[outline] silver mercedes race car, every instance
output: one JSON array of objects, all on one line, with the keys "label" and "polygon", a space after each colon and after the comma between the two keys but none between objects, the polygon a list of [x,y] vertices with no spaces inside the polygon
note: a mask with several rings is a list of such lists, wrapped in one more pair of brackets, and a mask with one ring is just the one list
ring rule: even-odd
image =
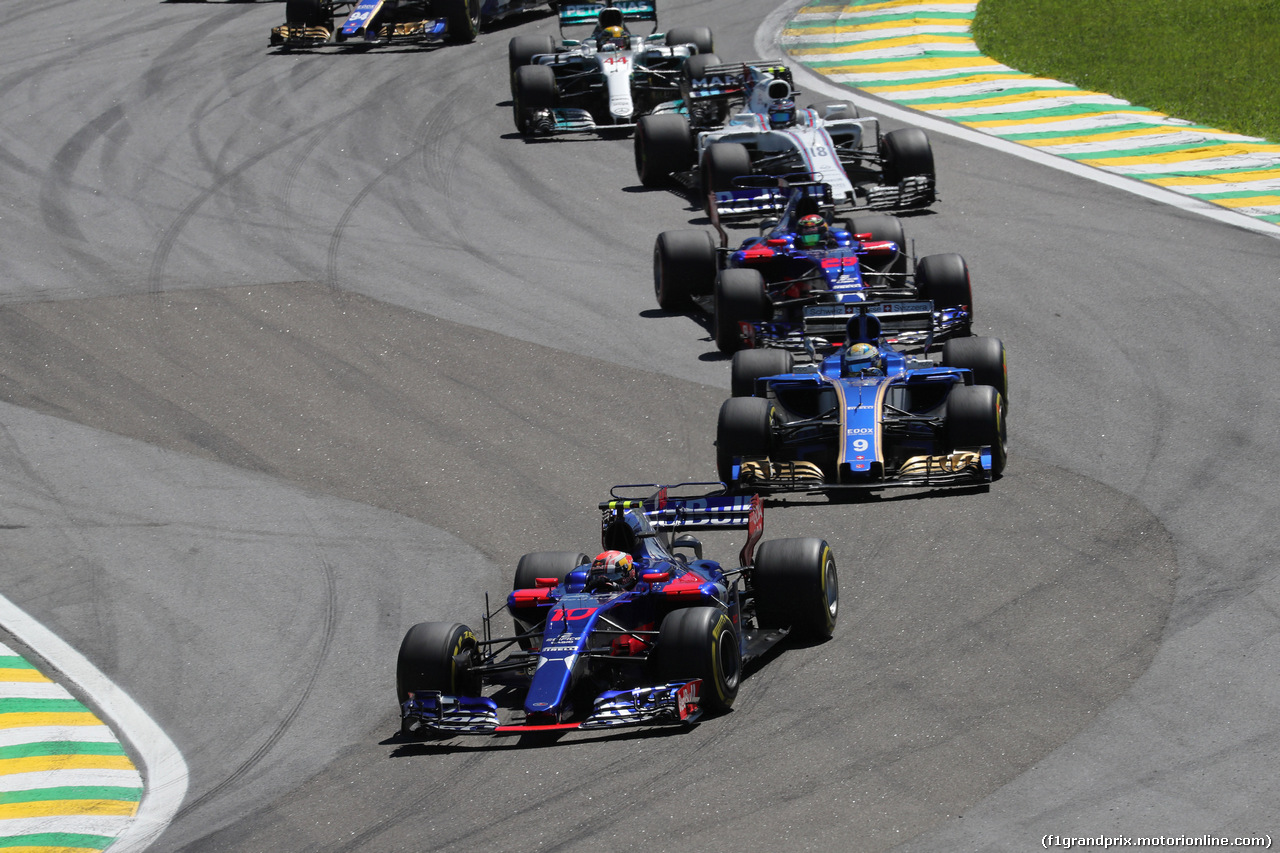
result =
[{"label": "silver mercedes race car", "polygon": [[[643,185],[657,188],[674,180],[684,185],[708,211],[713,193],[720,215],[776,212],[779,208],[779,194],[760,190],[777,187],[779,180],[820,182],[830,186],[837,206],[882,209],[904,209],[930,206],[936,199],[936,179],[932,150],[926,134],[916,127],[881,133],[878,118],[859,115],[855,106],[845,101],[798,109],[791,71],[780,62],[702,64],[683,80],[681,100],[676,109],[660,109],[638,121],[634,142],[636,169]],[[728,120],[722,127],[698,129],[708,112],[707,103],[721,103]]]},{"label": "silver mercedes race car", "polygon": [[[656,7],[652,0],[608,0],[604,2],[558,6],[561,42],[546,34],[518,36],[509,42],[512,101],[516,128],[527,136],[633,127],[637,117],[679,97],[681,78],[689,58],[711,54],[713,42],[709,27],[679,27],[658,33]],[[581,39],[564,39],[566,29],[593,26],[591,34]],[[627,22],[652,22],[652,33],[632,34]]]}]

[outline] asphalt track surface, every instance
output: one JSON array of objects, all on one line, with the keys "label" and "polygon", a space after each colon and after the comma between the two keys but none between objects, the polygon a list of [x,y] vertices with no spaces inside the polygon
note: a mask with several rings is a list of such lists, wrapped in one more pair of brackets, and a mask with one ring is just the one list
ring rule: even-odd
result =
[{"label": "asphalt track surface", "polygon": [[[523,551],[596,546],[596,503],[612,483],[713,477],[712,437],[729,372],[698,322],[656,310],[650,288],[650,250],[657,231],[701,222],[675,194],[639,190],[627,139],[525,143],[512,133],[504,58],[508,37],[555,27],[536,15],[455,49],[277,55],[264,47],[282,5],[114,4],[64,0],[11,11],[0,61],[0,225],[0,590],[94,662],[153,716],[183,752],[192,773],[186,801],[155,851],[665,850],[1030,849],[1044,834],[1260,832],[1275,830],[1277,528],[1276,241],[962,142],[934,136],[943,203],[907,223],[919,253],[962,251],[974,272],[979,332],[1001,336],[1011,352],[1011,461],[989,492],[769,507],[765,536],[825,535],[841,568],[842,609],[836,638],[820,646],[786,648],[749,675],[733,712],[683,733],[563,737],[558,744],[470,738],[407,745],[395,739],[394,656],[405,629],[423,619],[478,621],[485,593],[500,598]],[[747,57],[772,3],[710,0],[663,11],[664,26],[709,23],[721,57]],[[736,537],[706,537],[710,553],[736,553]]]}]

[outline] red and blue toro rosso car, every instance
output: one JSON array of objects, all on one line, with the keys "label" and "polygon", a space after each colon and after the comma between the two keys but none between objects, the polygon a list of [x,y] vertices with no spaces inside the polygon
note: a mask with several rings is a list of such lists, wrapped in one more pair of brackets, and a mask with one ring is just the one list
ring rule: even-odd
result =
[{"label": "red and blue toro rosso car", "polygon": [[[763,223],[760,235],[748,238],[736,249],[728,249],[728,238],[713,206],[712,221],[719,235],[719,246],[706,230],[670,230],[660,233],[654,247],[654,289],[659,306],[673,312],[695,307],[710,313],[714,340],[720,352],[731,353],[747,347],[772,345],[803,348],[806,336],[812,343],[817,336],[806,327],[811,316],[826,325],[834,305],[846,312],[863,303],[897,300],[929,301],[933,306],[932,340],[969,335],[973,320],[971,280],[966,262],[956,253],[932,255],[916,260],[908,255],[901,220],[886,214],[871,214],[833,225],[826,184],[804,184],[758,191],[783,195],[786,200],[780,217]],[[845,324],[841,323],[835,343],[839,344]]]},{"label": "red and blue toro rosso car", "polygon": [[[397,664],[397,688],[404,736],[434,733],[518,735],[526,733],[692,724],[705,713],[728,711],[737,695],[743,664],[790,634],[821,640],[832,636],[838,609],[838,579],[830,547],[819,537],[760,541],[764,516],[759,496],[727,497],[723,483],[684,483],[673,486],[616,486],[601,507],[603,553],[594,560],[580,552],[536,552],[520,559],[505,607],[514,622],[514,635],[493,638],[488,613],[480,635],[461,623],[427,622],[413,626],[402,641]],[[690,531],[745,529],[748,535],[734,567],[703,558],[701,543]]]},{"label": "red and blue toro rosso car", "polygon": [[1004,346],[996,337],[955,338],[943,344],[940,362],[900,352],[884,341],[878,316],[866,311],[848,321],[846,342],[833,353],[809,364],[798,364],[790,351],[778,349],[746,350],[735,355],[734,394],[720,409],[716,443],[718,473],[731,487],[753,491],[826,491],[843,488],[936,487],[986,484],[1002,473],[1007,458],[1007,370]]}]

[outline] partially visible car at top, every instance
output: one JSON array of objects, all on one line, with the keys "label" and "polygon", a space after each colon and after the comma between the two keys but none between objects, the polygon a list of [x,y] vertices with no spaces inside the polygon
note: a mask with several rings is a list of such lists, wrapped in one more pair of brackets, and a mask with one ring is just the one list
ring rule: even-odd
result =
[{"label": "partially visible car at top", "polygon": [[[650,0],[607,0],[603,3],[559,5],[560,41],[547,34],[517,36],[509,42],[509,64],[514,118],[517,129],[526,136],[632,128],[638,117],[679,96],[679,82],[688,59],[712,53],[714,37],[706,26],[686,26],[658,33],[656,5]],[[566,30],[592,26],[591,33],[580,39],[565,39]],[[652,23],[651,33],[633,34],[627,23]]]},{"label": "partially visible car at top", "polygon": [[285,23],[271,29],[270,44],[284,49],[317,47],[348,42],[364,46],[412,43],[467,43],[475,40],[482,24],[548,5],[548,0],[286,0]]},{"label": "partially visible car at top", "polygon": [[[838,102],[798,108],[790,69],[778,60],[747,63],[700,64],[684,81],[679,110],[660,110],[638,122],[634,142],[636,170],[643,185],[656,188],[676,180],[692,193],[699,204],[709,207],[708,196],[716,195],[722,213],[752,214],[776,209],[777,198],[752,194],[742,180],[751,176],[781,177],[793,182],[817,181],[831,185],[836,205],[889,210],[927,207],[936,201],[936,176],[932,151],[927,135],[920,128],[905,128],[881,134],[878,118],[860,115],[853,103]],[[728,116],[724,126],[707,129],[703,117],[710,112]],[[707,104],[718,104],[718,109],[709,112]]]},{"label": "partially visible car at top", "polygon": [[823,346],[820,335],[828,335],[827,348],[843,341],[846,320],[866,303],[878,303],[875,313],[926,313],[924,328],[895,324],[895,345],[924,344],[927,331],[929,344],[969,335],[973,321],[973,299],[969,269],[963,257],[952,252],[917,258],[908,252],[902,220],[884,213],[864,213],[847,220],[834,220],[829,185],[810,183],[760,189],[781,207],[781,216],[764,221],[760,235],[749,237],[733,250],[719,219],[718,201],[712,198],[712,221],[719,239],[703,228],[663,231],[655,241],[653,269],[655,294],[660,307],[674,312],[696,307],[711,314],[714,342],[724,354],[748,347],[780,346],[799,350],[816,344]]},{"label": "partially visible car at top", "polygon": [[[452,622],[422,622],[409,629],[399,651],[396,680],[404,735],[445,734],[512,735],[573,730],[603,730],[634,726],[688,726],[706,713],[728,711],[737,696],[744,662],[758,657],[789,634],[820,641],[831,637],[837,620],[839,593],[835,562],[826,540],[813,537],[761,541],[764,509],[758,496],[726,497],[722,483],[683,483],[671,486],[615,486],[601,506],[601,554],[594,560],[579,551],[529,553],[520,559],[505,607],[515,631],[495,637],[491,622],[500,610],[485,614],[483,632]],[[733,564],[706,559],[695,532],[746,529],[747,539]]]},{"label": "partially visible car at top", "polygon": [[734,489],[764,493],[776,491],[826,492],[843,489],[926,488],[985,485],[1003,473],[1007,458],[1008,374],[1004,344],[998,338],[973,336],[945,341],[938,359],[903,352],[885,341],[878,316],[863,308],[847,325],[845,342],[828,355],[804,359],[782,349],[744,350],[734,356],[734,395],[721,406],[717,426],[716,453],[719,476]]}]

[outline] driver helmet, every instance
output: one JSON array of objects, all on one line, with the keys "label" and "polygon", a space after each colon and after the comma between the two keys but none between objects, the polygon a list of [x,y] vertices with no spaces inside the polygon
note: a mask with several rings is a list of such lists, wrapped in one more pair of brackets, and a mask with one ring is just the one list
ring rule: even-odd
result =
[{"label": "driver helmet", "polygon": [[827,229],[826,222],[820,214],[812,213],[800,217],[796,240],[797,245],[806,248],[816,248],[826,235]]},{"label": "driver helmet", "polygon": [[768,108],[768,117],[770,126],[773,130],[789,127],[795,123],[796,117],[796,106],[794,100],[787,98],[773,101]]},{"label": "driver helmet", "polygon": [[602,51],[611,50],[616,50],[625,48],[627,42],[624,29],[620,26],[610,26],[603,28],[597,39],[597,49]]},{"label": "driver helmet", "polygon": [[607,550],[596,556],[592,562],[589,569],[587,586],[588,590],[604,588],[630,589],[634,584],[636,578],[634,561],[630,554],[619,550]]},{"label": "driver helmet", "polygon": [[875,367],[879,358],[879,350],[874,346],[864,341],[847,346],[842,356],[842,372],[846,375],[858,374]]}]

